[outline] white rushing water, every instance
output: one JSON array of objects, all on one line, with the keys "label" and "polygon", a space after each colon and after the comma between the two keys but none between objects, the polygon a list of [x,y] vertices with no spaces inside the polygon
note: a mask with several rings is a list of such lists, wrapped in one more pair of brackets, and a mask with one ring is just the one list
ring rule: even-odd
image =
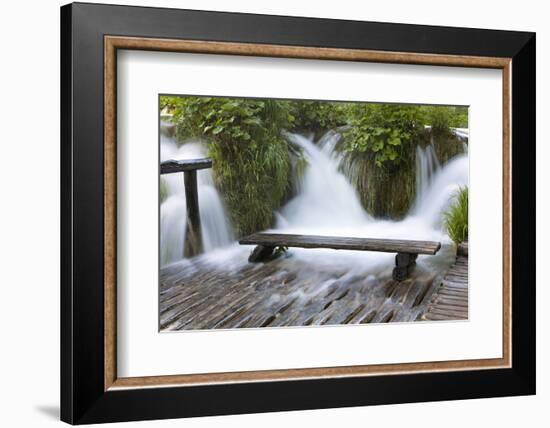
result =
[{"label": "white rushing water", "polygon": [[[297,134],[289,134],[288,139],[302,149],[309,164],[298,187],[299,191],[297,196],[281,209],[276,227],[279,232],[323,235],[328,236],[345,236],[423,240],[436,240],[448,245],[451,242],[441,226],[441,214],[448,206],[460,186],[468,183],[468,160],[466,155],[458,156],[441,168],[432,145],[417,150],[417,198],[408,216],[403,221],[395,221],[374,219],[363,210],[358,196],[350,182],[339,170],[341,157],[334,149],[340,135],[331,131],[316,144],[308,138]],[[298,258],[304,258],[310,263],[358,264],[375,272],[379,268],[392,267],[394,255],[382,253],[372,253],[318,249],[314,250],[290,249],[290,253]],[[429,263],[448,263],[452,254],[451,250],[442,250],[438,256],[429,258]],[[419,264],[426,258],[420,257]]]},{"label": "white rushing water", "polygon": [[[160,206],[160,230],[161,266],[179,260],[183,257],[183,251],[185,239],[185,228],[187,220],[183,173],[162,174],[161,179],[166,185],[168,197]],[[226,246],[233,241],[233,235],[222,200],[214,184],[212,173],[210,169],[204,169],[197,172],[199,206],[203,244],[205,252]],[[206,157],[206,150],[200,142],[188,142],[178,147],[173,137],[169,136],[166,124],[162,124],[160,157],[161,161],[191,159]]]},{"label": "white rushing water", "polygon": [[[437,256],[419,257],[418,266],[441,266],[450,263],[455,254],[441,224],[441,214],[448,206],[460,186],[468,184],[468,159],[467,154],[457,156],[445,165],[440,165],[432,145],[416,150],[416,179],[417,197],[407,217],[401,221],[382,220],[373,218],[363,209],[358,195],[347,177],[341,172],[340,165],[342,157],[335,148],[340,136],[338,132],[330,131],[315,144],[312,139],[298,134],[285,134],[290,143],[302,150],[308,164],[297,186],[297,195],[276,213],[277,221],[274,230],[279,232],[322,235],[423,240],[437,240],[444,244]],[[210,170],[201,170],[199,174],[199,199],[205,257],[231,269],[246,262],[251,247],[236,244],[226,247],[232,240],[232,234],[222,202],[214,186]],[[183,173],[166,176],[170,197],[161,205],[161,263],[165,264],[182,258],[185,223],[185,197],[183,191]],[[305,261],[309,266],[344,265],[374,274],[383,272],[390,273],[394,263],[394,254],[316,249],[302,249],[292,248],[287,252],[295,262]],[[161,139],[161,160],[205,157],[204,147],[197,143],[187,143],[178,148],[172,138],[163,135]],[[222,246],[226,249],[212,251]]]},{"label": "white rushing water", "polygon": [[323,140],[317,145],[310,139],[298,134],[288,134],[288,139],[295,145],[302,149],[308,164],[303,176],[297,186],[298,196],[289,202],[281,211],[279,219],[279,226],[301,227],[305,229],[322,228],[338,223],[349,225],[363,224],[370,218],[362,207],[358,196],[346,177],[339,170],[340,157],[334,154],[334,147],[339,137],[338,133],[330,134],[330,139]]},{"label": "white rushing water", "polygon": [[416,151],[416,200],[419,201],[424,198],[430,186],[435,173],[441,168],[434,148],[431,144],[425,147],[417,146]]}]

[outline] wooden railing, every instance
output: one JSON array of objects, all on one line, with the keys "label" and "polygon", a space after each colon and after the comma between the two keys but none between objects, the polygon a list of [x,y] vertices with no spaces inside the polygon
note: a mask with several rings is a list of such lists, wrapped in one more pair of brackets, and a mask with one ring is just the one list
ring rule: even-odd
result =
[{"label": "wooden railing", "polygon": [[203,247],[198,195],[197,176],[197,170],[204,169],[213,167],[211,158],[200,158],[202,159],[182,160],[169,160],[161,163],[160,168],[160,174],[178,173],[183,171],[184,177],[184,186],[185,190],[187,218],[183,256],[186,257],[192,257],[202,253]]}]

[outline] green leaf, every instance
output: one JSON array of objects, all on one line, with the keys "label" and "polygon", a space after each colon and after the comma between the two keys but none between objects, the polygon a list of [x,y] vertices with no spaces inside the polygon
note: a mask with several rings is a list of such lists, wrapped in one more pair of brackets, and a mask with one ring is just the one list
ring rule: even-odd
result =
[{"label": "green leaf", "polygon": [[373,152],[377,152],[381,150],[384,146],[384,142],[382,140],[378,140],[373,144],[372,149]]}]

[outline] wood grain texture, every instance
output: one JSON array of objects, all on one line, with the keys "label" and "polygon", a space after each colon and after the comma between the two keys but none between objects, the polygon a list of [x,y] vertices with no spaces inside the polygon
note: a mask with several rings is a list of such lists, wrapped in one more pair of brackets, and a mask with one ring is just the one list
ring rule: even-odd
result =
[{"label": "wood grain texture", "polygon": [[239,240],[239,243],[243,245],[258,245],[275,247],[277,246],[307,248],[325,248],[341,250],[347,250],[400,253],[423,254],[435,255],[441,247],[440,242],[430,241],[400,240],[394,239],[380,239],[332,236],[306,235],[266,233],[255,233]]},{"label": "wood grain texture", "polygon": [[105,40],[112,44],[118,49],[132,49],[192,53],[236,55],[268,57],[275,57],[345,61],[359,61],[385,63],[454,66],[484,68],[503,68],[510,60],[506,58],[496,57],[484,57],[453,55],[426,54],[402,52],[387,52],[357,49],[345,49],[280,45],[206,41],[161,39],[147,38],[107,36]]},{"label": "wood grain texture", "polygon": [[267,263],[253,264],[243,262],[230,268],[214,263],[207,258],[195,258],[172,264],[162,269],[160,275],[160,327],[162,331],[212,329],[226,329],[347,324],[361,324],[387,322],[412,322],[418,320],[427,309],[432,295],[439,285],[437,279],[445,275],[445,269],[429,270],[419,266],[406,281],[398,282],[392,279],[392,263],[376,273],[371,269],[353,269],[348,266],[332,266],[314,265],[298,258],[288,256],[275,259]]},{"label": "wood grain texture", "polygon": [[117,234],[116,225],[116,190],[117,186],[116,129],[116,48],[112,43],[105,43],[104,48],[104,148],[104,327],[105,331],[104,338],[104,387],[106,391],[117,379],[116,362],[116,238]]},{"label": "wood grain texture", "polygon": [[[133,37],[104,36],[104,154],[104,204],[104,331],[104,351],[105,389],[156,387],[179,385],[189,385],[339,377],[351,377],[388,374],[430,372],[511,367],[511,209],[511,187],[512,181],[511,148],[511,85],[512,73],[511,58],[405,53],[362,50],[220,42],[162,39]],[[503,358],[400,364],[275,370],[232,373],[213,373],[190,375],[156,376],[125,378],[118,378],[116,374],[116,53],[117,49],[126,49],[214,54],[333,60],[487,68],[503,69],[503,77],[503,235]],[[359,313],[363,313],[364,308],[357,308]]]},{"label": "wood grain texture", "polygon": [[[467,320],[469,311],[468,306],[469,301],[468,264],[468,256],[461,249],[458,254],[455,262],[447,272],[436,291],[433,295],[430,303],[421,318],[422,320],[435,321]],[[467,243],[458,247],[460,248],[468,248]]]},{"label": "wood grain texture", "polygon": [[118,378],[111,386],[111,390],[158,387],[207,385],[216,384],[241,383],[271,381],[287,381],[316,378],[337,378],[400,374],[407,374],[433,372],[464,371],[475,369],[496,369],[505,367],[501,358],[491,359],[465,360],[454,361],[392,364],[369,365],[359,366],[330,367],[295,369],[234,372],[179,375]]},{"label": "wood grain texture", "polygon": [[513,174],[512,153],[512,62],[508,61],[504,66],[502,71],[503,89],[503,206],[503,251],[502,255],[503,267],[503,323],[502,327],[503,331],[503,358],[507,363],[507,367],[511,367],[512,361],[512,250],[512,178]]},{"label": "wood grain texture", "polygon": [[160,170],[160,174],[164,174],[190,171],[202,169],[211,168],[212,166],[212,160],[209,158],[197,158],[199,159],[179,160],[168,160],[161,163]]},{"label": "wood grain texture", "polygon": [[197,169],[189,169],[184,172],[184,182],[186,206],[186,224],[184,244],[184,257],[193,257],[198,255],[203,252],[203,247],[201,225],[198,190],[197,173]]}]

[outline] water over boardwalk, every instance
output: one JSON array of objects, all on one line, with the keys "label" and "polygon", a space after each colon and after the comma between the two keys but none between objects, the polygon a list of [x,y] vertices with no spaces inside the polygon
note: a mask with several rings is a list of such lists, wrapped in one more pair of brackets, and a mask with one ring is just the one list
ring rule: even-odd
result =
[{"label": "water over boardwalk", "polygon": [[[317,143],[299,134],[287,134],[289,141],[303,153],[308,165],[297,185],[297,194],[277,214],[277,222],[273,231],[278,233],[394,239],[431,240],[441,242],[443,247],[436,256],[419,256],[413,276],[402,282],[394,282],[391,277],[395,254],[323,249],[305,249],[291,248],[285,256],[267,263],[251,264],[246,261],[252,248],[232,243],[230,228],[225,220],[227,216],[210,176],[204,176],[199,192],[203,217],[203,197],[211,202],[204,207],[213,217],[213,222],[203,222],[203,235],[214,237],[223,231],[223,240],[214,241],[203,255],[190,259],[179,260],[178,252],[183,243],[165,247],[175,230],[161,218],[161,252],[171,248],[170,257],[163,258],[160,276],[160,330],[211,329],[400,322],[420,320],[431,306],[446,274],[455,261],[455,248],[441,226],[441,213],[448,206],[459,186],[468,184],[468,155],[461,155],[440,166],[432,150],[417,150],[417,198],[408,216],[400,222],[373,218],[364,211],[355,190],[340,167],[341,158],[335,149],[339,136],[337,132],[330,132]],[[161,215],[178,222],[183,230],[184,220],[176,220],[184,215],[185,201],[173,193],[161,206]],[[166,147],[178,151],[174,156],[189,155],[196,149],[203,155],[201,149],[185,143],[179,150],[173,142],[165,140]],[[459,269],[461,274],[467,273],[467,264]],[[180,205],[172,208],[168,205],[175,202]],[[183,232],[176,232],[181,240]]]},{"label": "water over boardwalk", "polygon": [[[251,264],[242,259],[245,254],[227,256],[240,264],[224,266],[208,257],[200,257],[173,264],[161,270],[160,313],[161,330],[220,329],[374,323],[445,319],[464,319],[467,315],[467,308],[461,307],[458,315],[445,305],[450,303],[445,298],[449,293],[456,294],[452,289],[440,292],[442,284],[450,284],[442,279],[449,276],[445,267],[435,268],[419,264],[409,279],[398,283],[391,279],[391,269],[383,269],[376,274],[368,273],[364,269],[332,265],[312,264],[295,257],[281,258],[267,263]],[[467,259],[462,258],[457,271],[461,279],[467,278]],[[467,285],[460,290],[459,303],[455,299],[451,303],[462,305],[467,301]],[[436,300],[444,305],[437,307],[432,303]],[[455,249],[445,248],[447,252]]]}]

